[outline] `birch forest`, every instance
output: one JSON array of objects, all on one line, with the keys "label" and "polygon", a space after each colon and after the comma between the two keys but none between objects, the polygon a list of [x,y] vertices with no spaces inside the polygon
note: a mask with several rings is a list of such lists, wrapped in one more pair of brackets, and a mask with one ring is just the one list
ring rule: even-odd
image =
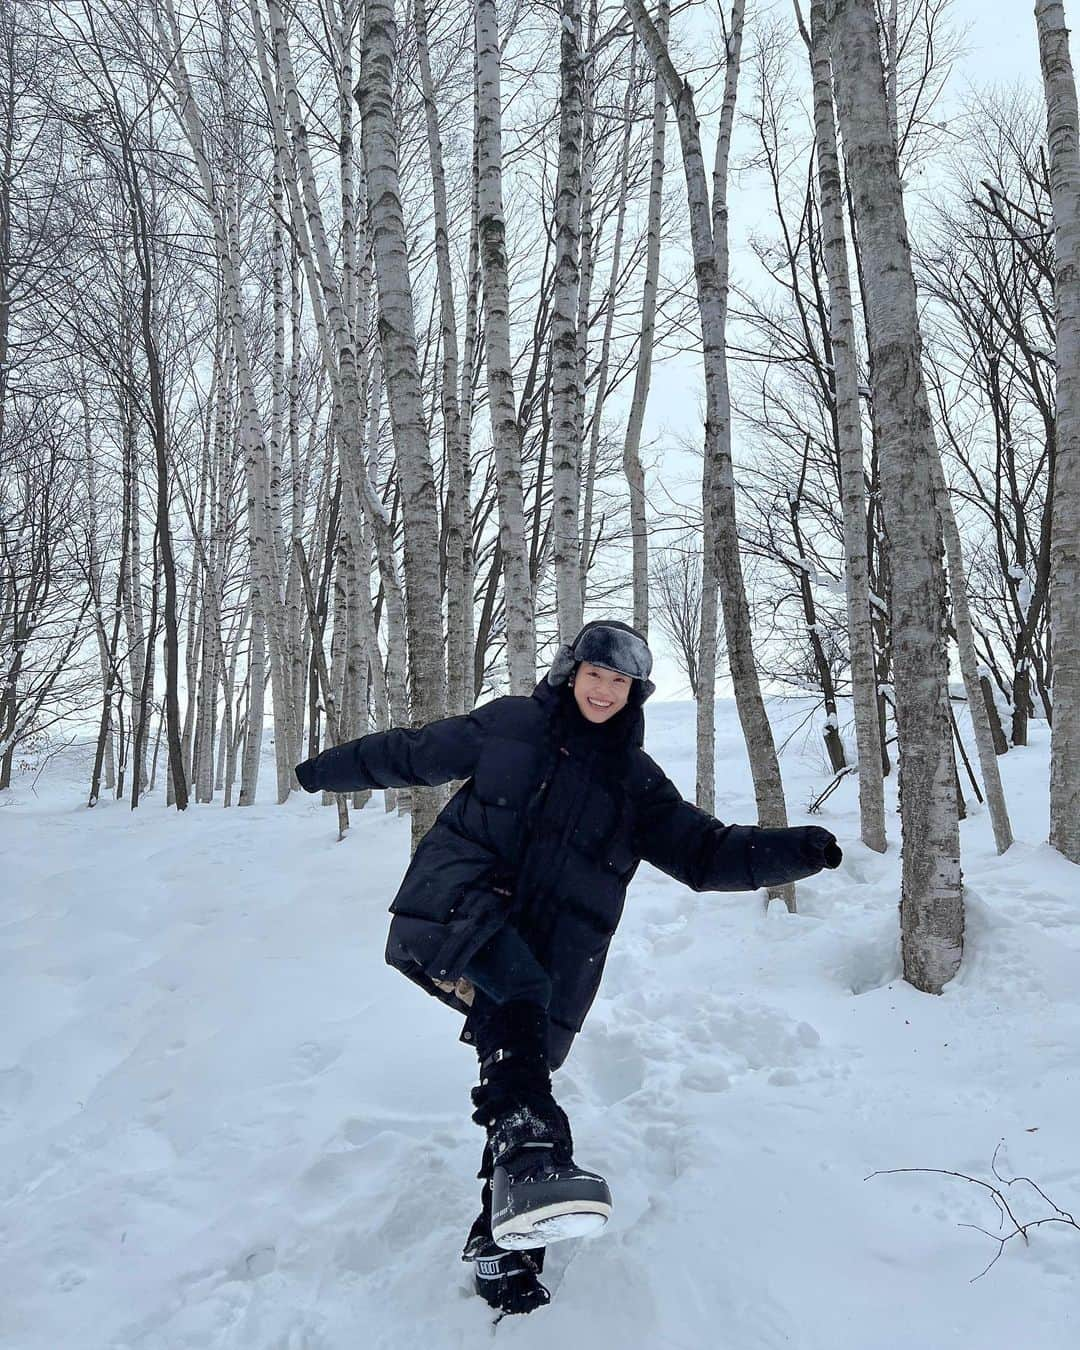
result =
[{"label": "birch forest", "polygon": [[[1013,844],[999,766],[1041,721],[1050,727],[1049,845],[1080,865],[1080,136],[1067,16],[1061,0],[1037,0],[1029,19],[1043,86],[957,90],[950,81],[965,38],[947,0],[498,0],[0,0],[0,801],[20,763],[81,737],[94,742],[85,805],[116,798],[142,810],[289,799],[297,761],[366,732],[458,715],[499,694],[530,694],[556,648],[593,617],[633,622],[673,674],[663,695],[696,700],[697,804],[716,811],[715,700],[735,699],[761,824],[788,824],[775,707],[787,697],[809,702],[821,750],[821,801],[856,773],[862,845],[903,854],[899,914],[906,980],[938,993],[959,970],[965,939],[959,821],[975,806],[989,813],[999,854]],[[411,812],[414,844],[447,798],[442,788],[326,798],[339,835],[357,810]]]}]

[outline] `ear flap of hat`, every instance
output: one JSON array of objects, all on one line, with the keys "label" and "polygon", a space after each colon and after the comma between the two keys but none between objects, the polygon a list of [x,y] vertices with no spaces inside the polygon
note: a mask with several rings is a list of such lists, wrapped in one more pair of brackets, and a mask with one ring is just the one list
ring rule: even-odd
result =
[{"label": "ear flap of hat", "polygon": [[656,690],[655,684],[649,679],[632,681],[630,701],[636,706],[641,706]]},{"label": "ear flap of hat", "polygon": [[558,649],[553,660],[547,676],[547,683],[554,687],[566,684],[572,674],[577,663],[571,645],[563,644]]}]

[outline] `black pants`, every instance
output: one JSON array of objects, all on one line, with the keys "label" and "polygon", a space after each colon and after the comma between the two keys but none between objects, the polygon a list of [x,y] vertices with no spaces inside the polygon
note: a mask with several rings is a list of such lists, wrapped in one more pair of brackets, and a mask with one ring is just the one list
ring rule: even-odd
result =
[{"label": "black pants", "polygon": [[515,928],[507,923],[475,954],[466,967],[464,974],[484,997],[488,1007],[518,1001],[534,1003],[546,1009],[550,1003],[552,988],[550,978],[524,939]]},{"label": "black pants", "polygon": [[[513,1002],[531,1002],[546,1010],[551,998],[551,979],[518,931],[506,924],[469,962],[464,973],[474,987],[474,999],[466,1024],[466,1033],[481,1059],[499,1045],[499,1011],[502,1005]],[[492,1172],[491,1145],[485,1145],[479,1176],[484,1180],[482,1195],[482,1217],[490,1234],[490,1179]]]}]

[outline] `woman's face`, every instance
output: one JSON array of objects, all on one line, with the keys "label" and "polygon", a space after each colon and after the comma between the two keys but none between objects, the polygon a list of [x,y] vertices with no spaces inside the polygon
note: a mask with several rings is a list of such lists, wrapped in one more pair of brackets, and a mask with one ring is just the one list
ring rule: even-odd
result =
[{"label": "woman's face", "polygon": [[572,691],[579,710],[588,721],[597,724],[607,722],[626,706],[631,686],[630,676],[584,662],[579,666],[572,683]]}]

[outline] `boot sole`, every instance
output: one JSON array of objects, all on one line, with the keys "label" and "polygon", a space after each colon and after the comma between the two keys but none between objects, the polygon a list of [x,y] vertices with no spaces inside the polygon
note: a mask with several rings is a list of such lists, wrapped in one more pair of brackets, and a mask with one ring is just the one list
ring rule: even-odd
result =
[{"label": "boot sole", "polygon": [[510,1250],[548,1245],[560,1241],[597,1234],[606,1224],[611,1214],[611,1204],[600,1201],[577,1201],[556,1202],[510,1218],[492,1226],[492,1237],[497,1246]]}]

